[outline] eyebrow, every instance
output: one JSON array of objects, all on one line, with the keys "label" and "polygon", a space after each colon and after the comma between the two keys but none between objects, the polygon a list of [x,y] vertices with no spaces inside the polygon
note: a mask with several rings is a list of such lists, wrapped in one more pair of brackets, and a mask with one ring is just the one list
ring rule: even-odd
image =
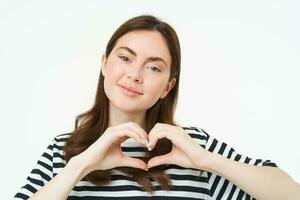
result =
[{"label": "eyebrow", "polygon": [[[167,66],[168,66],[165,60],[160,57],[156,57],[150,56],[152,57],[148,57],[145,62],[150,61],[161,61]],[[128,47],[122,47],[124,46],[120,47],[116,50],[122,49],[126,50],[135,56],[137,56],[136,52],[132,50],[132,49]]]}]

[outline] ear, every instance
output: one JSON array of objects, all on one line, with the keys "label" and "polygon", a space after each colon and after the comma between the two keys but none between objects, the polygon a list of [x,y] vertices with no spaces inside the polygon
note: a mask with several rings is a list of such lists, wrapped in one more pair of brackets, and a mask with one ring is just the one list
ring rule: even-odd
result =
[{"label": "ear", "polygon": [[162,99],[166,97],[169,92],[174,86],[176,82],[176,80],[174,77],[165,87],[160,97]]},{"label": "ear", "polygon": [[107,61],[106,56],[104,53],[102,56],[101,64],[102,62],[101,71],[102,74],[105,78],[106,72],[106,65]]}]

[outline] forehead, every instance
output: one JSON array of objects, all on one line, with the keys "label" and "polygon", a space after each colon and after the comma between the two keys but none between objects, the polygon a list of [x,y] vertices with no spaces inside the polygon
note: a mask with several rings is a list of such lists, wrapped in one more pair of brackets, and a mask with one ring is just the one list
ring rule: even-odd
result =
[{"label": "forehead", "polygon": [[171,60],[171,56],[166,42],[164,37],[162,36],[160,32],[156,31],[140,30],[136,30],[128,33],[127,33],[119,38],[114,48],[114,49],[118,49],[120,47],[128,47],[134,51],[138,55],[136,56],[145,58],[149,57],[160,57],[166,61],[169,66],[170,66]]}]

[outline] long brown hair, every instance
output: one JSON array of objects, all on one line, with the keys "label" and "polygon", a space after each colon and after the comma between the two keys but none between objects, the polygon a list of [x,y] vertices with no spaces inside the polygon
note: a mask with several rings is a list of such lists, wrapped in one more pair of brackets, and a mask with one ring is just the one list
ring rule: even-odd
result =
[{"label": "long brown hair", "polygon": [[[150,108],[146,111],[146,132],[149,133],[156,123],[164,123],[172,125],[176,125],[173,118],[177,102],[179,85],[180,71],[181,56],[179,40],[175,31],[170,25],[151,15],[142,15],[130,19],[123,23],[113,34],[106,47],[105,56],[108,57],[116,44],[119,38],[129,32],[136,30],[143,30],[158,31],[164,37],[171,55],[171,68],[169,77],[169,81],[175,78],[176,82],[172,89],[165,98],[159,100]],[[109,117],[109,101],[104,91],[104,78],[101,72],[100,72],[95,102],[91,109],[77,116],[75,122],[75,129],[67,141],[64,147],[65,159],[68,162],[72,157],[77,155],[84,151],[102,135],[108,127]],[[150,180],[151,179],[155,180],[160,183],[162,189],[169,190],[171,186],[169,176],[162,171],[165,169],[166,165],[161,165],[149,169],[149,171],[145,171],[137,168],[123,167],[118,167],[117,169],[127,174],[140,184],[145,191],[151,192],[155,189]],[[158,141],[154,149],[150,152],[146,151],[146,157],[140,158],[146,162],[156,156],[165,154],[170,152],[172,148],[172,143],[164,137]],[[98,170],[91,172],[82,179],[87,180],[99,186],[100,186],[109,182],[111,178],[111,173],[112,169],[107,170]]]}]

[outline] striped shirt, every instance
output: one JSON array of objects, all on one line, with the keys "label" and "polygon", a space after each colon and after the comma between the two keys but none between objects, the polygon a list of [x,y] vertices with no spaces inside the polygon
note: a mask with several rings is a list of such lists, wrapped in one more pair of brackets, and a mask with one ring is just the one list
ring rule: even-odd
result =
[{"label": "striped shirt", "polygon": [[[148,197],[148,193],[142,189],[141,185],[134,181],[127,175],[117,169],[113,169],[111,181],[107,184],[99,187],[88,181],[79,181],[69,194],[68,199],[73,200],[86,200],[90,199],[97,200],[114,200],[118,199],[127,200],[132,199],[136,200],[153,199],[174,199],[178,200],[213,199],[255,199],[225,178],[211,172],[205,171],[200,175],[200,170],[188,168],[184,168],[179,166],[170,164],[164,171],[170,176],[172,187],[170,191],[162,190],[158,182],[151,180],[156,189],[152,195]],[[63,169],[66,163],[63,157],[63,147],[70,133],[65,133],[55,137],[52,142],[41,156],[37,163],[35,168],[31,171],[24,184],[15,195],[13,199],[27,199],[48,182]],[[222,155],[228,159],[257,166],[268,166],[277,167],[277,165],[269,160],[263,159],[254,159],[238,153],[232,148],[225,143],[219,141],[211,136],[201,128],[189,126],[190,127],[183,127],[186,132],[201,146],[211,152]],[[121,148],[125,155],[133,157],[141,157],[146,154],[140,149],[140,144],[136,143],[134,139],[130,138],[121,144]]]}]

